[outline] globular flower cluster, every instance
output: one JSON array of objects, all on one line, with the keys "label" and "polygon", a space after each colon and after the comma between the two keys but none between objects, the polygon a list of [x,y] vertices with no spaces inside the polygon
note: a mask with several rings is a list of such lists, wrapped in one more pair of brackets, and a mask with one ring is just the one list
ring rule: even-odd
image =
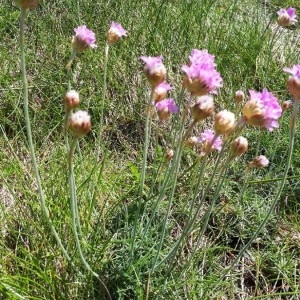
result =
[{"label": "globular flower cluster", "polygon": [[246,103],[243,108],[243,114],[246,122],[254,126],[259,126],[267,129],[271,131],[275,128],[279,127],[278,121],[277,121],[280,117],[282,113],[282,109],[276,97],[270,92],[265,88],[264,88],[262,92],[258,92],[251,90],[249,91],[250,99]]},{"label": "globular flower cluster", "polygon": [[74,29],[75,33],[75,34],[72,39],[72,48],[78,51],[83,51],[89,48],[95,48],[98,46],[95,44],[96,40],[95,33],[89,29],[88,29],[86,25],[82,25]]},{"label": "globular flower cluster", "polygon": [[294,8],[290,7],[287,9],[281,9],[277,12],[278,16],[278,21],[277,19],[278,25],[279,25],[283,27],[288,27],[297,23],[297,18],[296,11]]},{"label": "globular flower cluster", "polygon": [[221,137],[216,134],[214,130],[208,129],[201,133],[199,139],[198,137],[198,142],[201,143],[201,151],[200,156],[203,156],[213,151],[214,150],[218,150],[219,152],[222,148],[222,142],[223,144]]},{"label": "globular flower cluster", "polygon": [[122,26],[122,25],[116,22],[112,21],[111,24],[110,28],[107,33],[106,38],[108,44],[113,44],[120,40],[122,36],[127,36],[127,32]]},{"label": "globular flower cluster", "polygon": [[152,92],[152,99],[155,107],[157,111],[158,117],[160,121],[164,121],[168,119],[170,115],[178,112],[178,108],[175,103],[173,99],[171,98],[166,99],[167,92],[172,89],[171,85],[166,82],[166,76],[167,74],[166,69],[162,62],[163,58],[162,56],[152,57],[144,56],[140,56],[141,59],[144,63],[144,72],[151,86]]},{"label": "globular flower cluster", "polygon": [[154,88],[153,97],[153,101],[156,103],[163,100],[166,96],[168,91],[170,91],[172,88],[170,84],[165,81],[161,83]]},{"label": "globular flower cluster", "polygon": [[192,95],[199,96],[205,95],[209,93],[216,93],[216,89],[222,86],[222,79],[219,72],[217,72],[216,67],[214,60],[214,56],[208,53],[206,49],[203,50],[193,49],[189,58],[191,64],[187,65],[183,65],[181,69],[186,75],[183,84],[186,88]]},{"label": "globular flower cluster", "polygon": [[90,115],[85,111],[81,110],[78,110],[70,116],[69,121],[69,126],[72,131],[75,135],[75,136],[80,137],[85,135],[90,131],[91,127]]},{"label": "globular flower cluster", "polygon": [[170,115],[178,112],[178,108],[172,98],[168,98],[170,99],[165,99],[160,101],[155,104],[155,106],[157,110],[158,116],[160,121],[163,121],[168,119]]},{"label": "globular flower cluster", "polygon": [[296,101],[299,101],[300,99],[300,65],[293,65],[291,69],[287,67],[283,69],[286,72],[291,74],[292,76],[289,77],[288,82],[288,89],[290,93],[294,96]]},{"label": "globular flower cluster", "polygon": [[144,72],[149,82],[152,87],[153,88],[157,87],[160,84],[166,80],[166,69],[162,61],[163,61],[163,57],[161,56],[153,57],[141,56],[140,59],[145,63],[144,68]]}]

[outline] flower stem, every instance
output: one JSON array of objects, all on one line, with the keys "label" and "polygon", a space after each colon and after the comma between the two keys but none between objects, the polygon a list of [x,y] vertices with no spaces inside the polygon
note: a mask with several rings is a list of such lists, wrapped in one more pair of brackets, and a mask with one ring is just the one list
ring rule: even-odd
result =
[{"label": "flower stem", "polygon": [[102,96],[100,112],[100,123],[99,132],[97,149],[96,154],[96,158],[98,158],[100,153],[100,148],[102,135],[103,127],[103,123],[104,115],[103,117],[104,110],[105,98],[106,94],[107,76],[107,69],[109,54],[109,45],[110,44],[106,43],[105,48],[104,71],[103,80],[103,85]]},{"label": "flower stem", "polygon": [[146,109],[145,131],[145,139],[143,153],[143,158],[141,172],[140,180],[139,193],[139,200],[138,207],[135,219],[133,232],[131,248],[131,258],[133,258],[134,246],[137,228],[137,224],[141,209],[141,208],[143,201],[143,194],[145,182],[145,177],[146,173],[147,163],[148,150],[149,146],[150,133],[151,115],[152,117],[151,111],[151,107],[153,99],[154,91],[154,87],[153,89],[152,87],[150,96]]},{"label": "flower stem", "polygon": [[294,142],[296,129],[296,119],[298,112],[300,99],[295,99],[293,106],[293,111],[291,119],[291,127],[289,141],[287,160],[287,162],[283,177],[278,190],[274,199],[270,206],[269,210],[263,221],[260,224],[248,242],[241,250],[230,266],[219,278],[219,279],[212,290],[209,286],[209,289],[211,291],[215,290],[219,284],[230,271],[239,261],[245,252],[250,246],[260,233],[269,219],[277,204],[283,190],[291,164],[292,155],[294,146]]},{"label": "flower stem", "polygon": [[79,236],[77,231],[77,227],[80,228],[80,223],[77,205],[75,186],[75,182],[73,168],[73,158],[75,149],[78,141],[78,137],[76,137],[73,141],[70,148],[69,153],[68,166],[69,164],[69,173],[70,195],[71,206],[72,220],[72,227],[75,240],[77,249],[80,257],[81,261],[86,269],[94,275],[94,276],[99,277],[99,275],[93,271],[85,259],[83,255],[80,243]]},{"label": "flower stem", "polygon": [[60,237],[55,229],[51,219],[50,218],[49,212],[45,202],[45,197],[42,186],[35,154],[34,149],[30,120],[29,116],[28,85],[26,69],[24,37],[26,18],[26,9],[21,8],[20,33],[19,39],[20,43],[21,61],[21,66],[23,86],[24,104],[24,114],[26,126],[27,138],[32,164],[34,171],[37,183],[40,202],[42,210],[52,234],[55,238],[61,250],[68,261],[72,261],[66,250],[62,244]]}]

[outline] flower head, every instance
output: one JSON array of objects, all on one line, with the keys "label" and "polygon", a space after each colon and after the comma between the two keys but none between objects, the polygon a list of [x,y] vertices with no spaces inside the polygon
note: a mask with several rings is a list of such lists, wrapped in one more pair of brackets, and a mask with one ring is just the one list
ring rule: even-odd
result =
[{"label": "flower head", "polygon": [[250,166],[253,166],[259,168],[263,168],[268,166],[269,165],[269,161],[266,156],[262,155],[255,157],[253,161],[250,164]]},{"label": "flower head", "polygon": [[108,43],[111,44],[115,43],[116,42],[121,39],[122,36],[127,36],[127,32],[122,26],[122,25],[113,21],[112,20],[110,28],[108,31],[106,38]]},{"label": "flower head", "polygon": [[293,67],[291,68],[287,68],[287,67],[283,69],[285,72],[292,74],[293,75],[289,77],[288,82],[288,89],[290,93],[294,96],[296,100],[300,100],[300,65],[293,65]]},{"label": "flower head", "polygon": [[222,141],[221,137],[216,135],[214,130],[207,129],[202,133],[201,134],[199,140],[198,138],[198,142],[202,143],[202,146],[200,155],[203,156],[206,154],[210,153],[211,151],[216,150],[220,151],[222,147]]},{"label": "flower head", "polygon": [[162,56],[155,57],[151,57],[141,56],[140,58],[145,64],[144,68],[144,72],[152,88],[154,88],[160,84],[161,83],[165,81],[166,77],[166,69],[162,62],[163,58]]},{"label": "flower head", "polygon": [[293,102],[291,100],[287,100],[285,101],[284,101],[281,105],[283,111],[287,111],[288,110],[293,106]]},{"label": "flower head", "polygon": [[80,101],[78,92],[74,90],[71,90],[67,92],[64,98],[64,104],[67,111],[69,111],[74,108],[77,107]]},{"label": "flower head", "polygon": [[70,128],[77,137],[83,136],[87,134],[90,130],[91,129],[91,125],[90,116],[86,111],[78,110],[77,112],[73,113],[70,117],[69,122],[69,126]]},{"label": "flower head", "polygon": [[178,108],[172,98],[168,98],[170,99],[165,99],[161,101],[156,103],[155,106],[156,107],[159,119],[161,121],[167,120],[171,114],[172,113],[176,113],[178,112]]},{"label": "flower head", "polygon": [[153,97],[153,101],[156,103],[162,100],[166,97],[168,91],[172,89],[171,85],[164,81],[155,87]]},{"label": "flower head", "polygon": [[297,19],[296,10],[293,8],[291,7],[287,9],[281,9],[277,12],[278,16],[278,20],[277,21],[279,25],[283,27],[287,27],[293,25],[294,25],[297,23]]},{"label": "flower head", "polygon": [[248,150],[248,140],[242,136],[240,136],[237,138],[231,143],[232,155],[233,158],[240,156]]},{"label": "flower head", "polygon": [[232,132],[235,126],[235,114],[227,110],[223,110],[223,111],[218,112],[215,117],[215,122],[214,126],[215,130],[218,134],[228,134]]},{"label": "flower head", "polygon": [[235,92],[234,99],[236,103],[240,103],[244,101],[245,96],[243,91],[239,90]]},{"label": "flower head", "polygon": [[183,65],[181,68],[186,75],[183,84],[192,95],[200,96],[205,95],[209,93],[216,93],[216,88],[221,87],[222,85],[222,79],[219,72],[215,70],[216,65],[214,62],[214,55],[209,54],[207,50],[201,50],[193,49],[189,58],[190,60],[190,65]]},{"label": "flower head", "polygon": [[75,33],[75,34],[72,39],[72,46],[75,50],[79,51],[83,51],[90,47],[92,48],[96,48],[97,47],[95,43],[96,39],[95,37],[95,33],[86,27],[86,25],[82,25],[74,29]]},{"label": "flower head", "polygon": [[244,117],[249,124],[266,128],[271,131],[275,128],[279,127],[277,120],[282,114],[282,109],[278,102],[277,98],[270,92],[265,88],[264,88],[262,92],[256,92],[252,90],[249,91],[250,99],[246,103],[243,108],[243,113]]},{"label": "flower head", "polygon": [[213,97],[212,97],[208,95],[204,95],[206,96],[201,96],[197,98],[196,102],[192,107],[191,111],[195,122],[198,122],[212,115],[214,111],[214,104]]},{"label": "flower head", "polygon": [[188,138],[185,143],[186,145],[187,146],[191,148],[193,148],[198,142],[198,138],[196,136],[192,136]]},{"label": "flower head", "polygon": [[174,157],[174,153],[173,149],[167,149],[165,156],[166,160],[169,161]]},{"label": "flower head", "polygon": [[37,7],[40,1],[38,0],[14,0],[15,4],[24,9],[31,9]]}]

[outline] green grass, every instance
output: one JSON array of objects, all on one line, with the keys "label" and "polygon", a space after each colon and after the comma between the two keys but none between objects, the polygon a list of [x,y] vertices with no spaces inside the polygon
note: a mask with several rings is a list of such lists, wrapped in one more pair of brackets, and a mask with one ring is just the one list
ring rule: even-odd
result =
[{"label": "green grass", "polygon": [[[0,299],[110,299],[100,281],[88,273],[80,262],[72,232],[71,222],[66,149],[62,133],[64,110],[61,101],[67,89],[66,65],[71,53],[70,41],[75,27],[84,24],[96,32],[98,48],[80,53],[72,67],[71,86],[79,92],[81,97],[80,109],[87,109],[92,116],[93,129],[89,135],[80,141],[81,154],[76,151],[74,168],[80,217],[83,231],[82,246],[86,259],[105,284],[112,299],[299,299],[299,249],[300,227],[298,218],[299,202],[299,136],[297,136],[290,177],[283,191],[277,208],[264,229],[239,262],[216,287],[218,281],[253,234],[267,212],[278,186],[276,179],[283,177],[288,141],[290,111],[284,113],[279,131],[261,133],[260,142],[258,129],[247,126],[243,134],[250,142],[249,151],[229,167],[224,187],[219,194],[202,239],[198,239],[206,209],[213,197],[215,182],[197,219],[198,224],[188,235],[174,262],[167,260],[150,273],[155,258],[164,219],[168,209],[170,186],[160,204],[145,235],[145,228],[152,214],[160,184],[164,182],[164,173],[156,174],[167,148],[173,144],[170,132],[171,123],[160,125],[154,117],[148,157],[148,166],[141,210],[143,214],[138,218],[134,251],[131,258],[132,232],[137,212],[144,131],[145,108],[149,97],[149,88],[142,71],[141,55],[154,56],[163,55],[169,81],[174,87],[170,95],[178,99],[183,76],[180,70],[182,63],[186,65],[191,49],[206,49],[215,56],[217,67],[223,78],[224,86],[215,98],[217,111],[223,109],[235,110],[233,93],[241,88],[245,93],[250,89],[260,90],[265,87],[274,92],[281,102],[291,98],[286,89],[287,76],[281,68],[299,63],[299,25],[294,28],[281,30],[271,46],[271,42],[276,22],[276,11],[283,5],[281,1],[210,1],[157,0],[141,1],[58,1],[46,1],[35,10],[29,11],[26,34],[26,56],[29,81],[30,111],[36,153],[51,218],[74,264],[65,259],[50,231],[40,207],[36,184],[28,150],[24,118],[18,42],[19,10],[9,2],[0,6],[0,39],[2,43],[0,65],[2,72],[0,79],[0,148],[0,226],[3,237],[0,241]],[[186,222],[199,169],[192,166],[198,156],[192,149],[184,149],[174,199],[171,206],[163,246],[158,256],[158,262],[163,261],[179,238]],[[106,99],[104,109],[104,129],[100,157],[95,159],[103,81],[105,35],[111,20],[119,21],[128,32],[128,36],[110,47],[108,66]],[[240,195],[247,165],[257,153],[264,152],[271,162],[267,169],[255,170],[248,175],[249,184],[242,201]],[[204,187],[211,175],[214,157],[204,176]],[[293,0],[284,2],[286,7],[299,5]],[[192,133],[198,136],[203,128],[199,125]],[[212,120],[202,127],[210,127]],[[94,207],[89,217],[92,202]]]}]

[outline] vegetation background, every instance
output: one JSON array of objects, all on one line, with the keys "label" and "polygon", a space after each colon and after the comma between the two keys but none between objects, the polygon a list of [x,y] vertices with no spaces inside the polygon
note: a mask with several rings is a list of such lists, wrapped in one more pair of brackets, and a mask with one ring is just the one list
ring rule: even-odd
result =
[{"label": "vegetation background", "polygon": [[[246,135],[250,142],[249,152],[231,167],[225,187],[221,192],[219,202],[209,221],[206,250],[197,252],[191,264],[183,268],[185,258],[191,249],[187,246],[171,276],[166,277],[166,270],[162,267],[149,276],[149,265],[156,252],[151,250],[165,209],[164,204],[146,236],[142,236],[145,223],[141,222],[137,234],[137,252],[130,258],[131,233],[137,207],[136,201],[143,144],[145,108],[149,91],[139,57],[163,55],[168,72],[168,80],[174,87],[171,95],[176,102],[182,82],[181,65],[186,63],[191,49],[206,49],[214,55],[224,84],[217,97],[217,109],[235,110],[233,95],[236,90],[261,90],[265,87],[274,92],[281,102],[290,98],[286,90],[287,75],[282,72],[283,67],[299,63],[299,24],[291,29],[280,29],[274,38],[278,8],[293,6],[300,12],[299,1],[212,0],[84,1],[67,0],[45,1],[36,9],[29,12],[26,33],[26,54],[30,91],[30,109],[36,152],[49,208],[56,227],[74,260],[76,268],[66,261],[48,229],[40,208],[27,146],[22,104],[18,35],[20,11],[11,2],[1,0],[0,5],[0,121],[0,170],[0,225],[2,237],[0,241],[0,299],[110,299],[101,283],[86,272],[77,257],[72,236],[67,178],[67,157],[62,132],[64,109],[61,101],[67,89],[66,65],[71,53],[70,41],[75,27],[85,24],[96,33],[98,48],[81,53],[73,66],[72,87],[81,94],[80,108],[88,110],[92,116],[93,129],[89,136],[80,141],[81,151],[76,157],[76,175],[78,196],[85,240],[84,248],[89,262],[105,284],[113,299],[299,299],[300,258],[299,187],[300,165],[299,136],[297,135],[292,167],[278,209],[259,238],[247,252],[242,263],[234,267],[214,291],[210,289],[233,260],[238,250],[251,236],[267,211],[278,180],[282,174],[288,142],[289,112],[284,113],[280,129],[271,133],[248,129]],[[108,65],[106,100],[104,110],[105,121],[103,151],[97,162],[93,159],[102,97],[105,36],[112,20],[121,23],[128,32],[128,37],[111,47]],[[189,209],[185,199],[195,182],[189,180],[187,170],[197,156],[192,151],[186,150],[167,237],[170,245],[179,235],[170,228],[180,229]],[[151,142],[149,155],[150,171],[158,169],[154,156],[163,153],[168,144],[169,124],[159,126],[157,122],[153,125],[160,143]],[[258,153],[264,153],[272,161],[269,168],[251,173],[247,179],[248,187],[240,202],[240,196],[246,165]],[[95,196],[96,206],[89,223],[85,222],[90,202],[89,185],[99,183]],[[150,176],[145,185],[152,185]],[[100,182],[94,174],[101,174]]]}]

